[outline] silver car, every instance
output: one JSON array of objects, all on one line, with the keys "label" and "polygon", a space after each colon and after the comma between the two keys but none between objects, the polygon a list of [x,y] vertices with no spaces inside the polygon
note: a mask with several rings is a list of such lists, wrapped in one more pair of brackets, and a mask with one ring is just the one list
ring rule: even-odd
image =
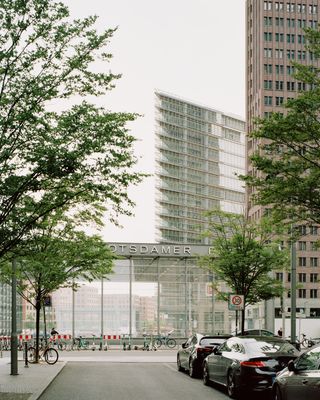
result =
[{"label": "silver car", "polygon": [[312,400],[320,400],[320,343],[302,353],[296,360],[289,362],[286,368],[277,375],[272,387],[272,396],[273,400],[299,400],[303,399]]}]

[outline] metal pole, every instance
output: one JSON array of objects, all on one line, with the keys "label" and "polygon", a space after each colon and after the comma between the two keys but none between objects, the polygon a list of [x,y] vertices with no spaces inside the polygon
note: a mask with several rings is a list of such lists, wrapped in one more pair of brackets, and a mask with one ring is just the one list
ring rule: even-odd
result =
[{"label": "metal pole", "polygon": [[18,353],[17,322],[17,303],[16,299],[17,291],[16,268],[16,259],[13,259],[12,264],[12,285],[11,289],[12,293],[12,310],[11,333],[11,375],[18,375]]},{"label": "metal pole", "polygon": [[291,245],[291,343],[294,344],[296,343],[296,245],[292,238]]},{"label": "metal pole", "polygon": [[[286,309],[285,298],[286,300],[285,294],[285,290],[283,290],[282,299],[282,337],[285,338],[286,336]],[[285,269],[283,269],[283,280],[282,278],[283,285],[283,289],[285,289]]]},{"label": "metal pole", "polygon": [[188,328],[188,300],[187,302],[188,296],[188,286],[187,288],[188,282],[187,265],[187,261],[185,257],[185,337],[188,337],[187,326]]},{"label": "metal pole", "polygon": [[160,336],[160,273],[159,258],[157,258],[157,274],[158,278],[157,295],[157,335]]},{"label": "metal pole", "polygon": [[133,262],[132,258],[130,258],[130,262],[129,279],[129,335],[131,338],[132,332],[132,276]]},{"label": "metal pole", "polygon": [[104,320],[103,316],[104,312],[104,285],[103,276],[101,279],[101,326],[100,341],[99,350],[102,350],[103,344],[104,326]]},{"label": "metal pole", "polygon": [[212,274],[212,333],[215,334],[215,302],[214,285],[214,274]]},{"label": "metal pole", "polygon": [[75,291],[73,287],[72,290],[72,343],[75,344]]}]

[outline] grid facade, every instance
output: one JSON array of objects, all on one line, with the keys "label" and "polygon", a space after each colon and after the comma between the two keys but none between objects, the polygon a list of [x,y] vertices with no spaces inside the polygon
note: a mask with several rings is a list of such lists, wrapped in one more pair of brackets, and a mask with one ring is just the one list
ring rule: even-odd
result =
[{"label": "grid facade", "polygon": [[244,155],[245,129],[244,121],[239,118],[160,92],[155,92],[156,104],[156,192],[157,205],[156,214],[156,240],[162,242],[168,242],[206,244],[206,240],[200,236],[208,226],[203,212],[216,208],[227,211],[239,213],[243,212],[244,200],[244,189],[236,174],[243,174],[245,163]]},{"label": "grid facade", "polygon": [[[271,112],[286,113],[284,106],[286,100],[296,97],[299,92],[309,89],[304,83],[296,81],[293,76],[294,68],[293,61],[308,65],[319,65],[319,61],[305,48],[305,38],[304,27],[317,28],[319,20],[320,0],[300,0],[282,1],[246,0],[246,43],[247,65],[246,84],[247,102],[246,106],[247,128],[248,133],[254,129],[254,117],[268,117]],[[320,228],[316,226],[300,225],[301,236],[297,244],[297,282],[300,287],[297,291],[297,308],[308,317],[320,317],[320,292],[318,280],[320,276],[320,251],[316,248],[315,241],[319,240]],[[250,163],[250,157],[259,147],[260,141],[247,137],[246,144],[246,175],[259,174]],[[264,211],[262,207],[251,203],[251,196],[254,189],[249,188],[246,194],[246,202],[248,214],[252,219],[260,219]],[[279,273],[279,278],[290,288],[290,273],[286,273],[284,277]],[[279,305],[276,309],[276,316],[279,316]],[[290,299],[288,299],[287,307],[290,303]]]}]

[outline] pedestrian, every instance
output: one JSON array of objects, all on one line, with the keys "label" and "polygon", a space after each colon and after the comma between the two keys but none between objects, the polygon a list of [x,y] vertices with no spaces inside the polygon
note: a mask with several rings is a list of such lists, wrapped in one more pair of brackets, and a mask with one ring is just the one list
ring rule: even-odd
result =
[{"label": "pedestrian", "polygon": [[278,336],[282,337],[282,327],[280,327],[277,333],[278,333]]}]

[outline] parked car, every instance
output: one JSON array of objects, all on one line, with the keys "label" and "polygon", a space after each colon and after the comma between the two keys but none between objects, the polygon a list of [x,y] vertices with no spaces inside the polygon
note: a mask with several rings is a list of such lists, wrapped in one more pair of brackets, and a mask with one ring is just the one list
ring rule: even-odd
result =
[{"label": "parked car", "polygon": [[320,344],[316,344],[316,345],[303,352],[297,359],[288,363],[287,367],[276,376],[272,389],[272,398],[275,400],[302,400],[300,399],[316,400],[320,400]]},{"label": "parked car", "polygon": [[205,385],[209,385],[210,381],[226,386],[229,397],[236,398],[244,392],[261,391],[270,390],[277,372],[285,368],[289,361],[297,358],[299,354],[295,347],[286,341],[278,337],[264,337],[260,336],[252,337],[244,337],[231,337],[218,347],[204,360],[203,371],[203,381]]},{"label": "parked car", "polygon": [[270,331],[263,329],[248,329],[246,330],[245,330],[243,335],[239,331],[236,335],[235,333],[234,336],[260,336],[275,337],[280,337],[271,331]]},{"label": "parked car", "polygon": [[196,377],[201,376],[203,368],[202,366],[204,358],[212,352],[214,348],[218,346],[232,335],[204,335],[197,333],[189,337],[187,341],[181,345],[181,349],[178,350],[177,357],[177,367],[179,371],[187,371],[191,377]]}]

